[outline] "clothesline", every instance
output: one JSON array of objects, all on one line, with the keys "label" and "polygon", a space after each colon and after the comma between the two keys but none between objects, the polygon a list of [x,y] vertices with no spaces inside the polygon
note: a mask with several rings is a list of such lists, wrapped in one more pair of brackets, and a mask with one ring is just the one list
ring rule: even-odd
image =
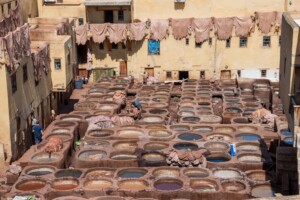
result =
[{"label": "clothesline", "polygon": [[150,29],[150,38],[153,40],[160,41],[167,37],[169,33],[169,27],[172,27],[172,33],[175,39],[180,39],[185,38],[193,31],[195,35],[196,42],[202,43],[209,38],[210,31],[215,30],[216,35],[219,40],[224,40],[229,39],[232,35],[233,28],[235,28],[235,35],[239,37],[248,37],[253,30],[256,22],[259,29],[263,34],[267,34],[271,32],[271,28],[275,25],[275,31],[279,32],[280,26],[281,26],[282,12],[272,11],[274,12],[254,12],[255,17],[245,17],[241,18],[237,17],[215,18],[195,18],[173,19],[150,19],[145,22],[122,24],[112,24],[108,23],[100,24],[85,24],[80,26],[75,29],[76,35],[76,40],[77,44],[85,45],[88,39],[88,31],[91,31],[92,38],[95,43],[102,43],[107,37],[111,43],[125,42],[127,39],[135,41],[139,41],[143,39],[147,33],[146,34],[146,29]]}]

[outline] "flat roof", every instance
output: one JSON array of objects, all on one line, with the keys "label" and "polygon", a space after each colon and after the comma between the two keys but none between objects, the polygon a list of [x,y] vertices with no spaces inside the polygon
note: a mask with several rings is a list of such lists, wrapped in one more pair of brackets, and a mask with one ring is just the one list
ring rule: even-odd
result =
[{"label": "flat roof", "polygon": [[85,0],[84,5],[87,6],[130,6],[132,1],[133,0]]}]

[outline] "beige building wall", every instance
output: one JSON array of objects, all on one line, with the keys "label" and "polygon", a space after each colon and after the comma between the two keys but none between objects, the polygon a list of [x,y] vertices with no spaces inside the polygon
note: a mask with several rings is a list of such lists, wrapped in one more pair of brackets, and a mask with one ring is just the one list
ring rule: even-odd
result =
[{"label": "beige building wall", "polygon": [[[31,17],[37,17],[38,15],[38,9],[37,2],[39,1],[33,0],[21,0],[20,2],[19,0],[21,6],[23,18],[24,22],[27,22],[27,19]],[[17,4],[17,0],[0,0],[0,20],[1,20],[3,16],[7,16],[9,14],[10,10],[15,8]]]}]

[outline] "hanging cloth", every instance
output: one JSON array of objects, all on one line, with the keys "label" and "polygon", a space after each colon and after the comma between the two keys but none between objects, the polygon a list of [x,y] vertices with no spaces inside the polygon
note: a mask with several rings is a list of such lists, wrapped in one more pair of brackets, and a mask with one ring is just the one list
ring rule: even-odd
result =
[{"label": "hanging cloth", "polygon": [[259,30],[260,29],[263,34],[267,34],[270,33],[271,29],[271,28],[274,24],[276,20],[276,12],[256,12],[255,15],[257,20],[258,26]]},{"label": "hanging cloth", "polygon": [[2,37],[0,37],[0,64],[7,64],[7,63],[9,59],[7,52],[5,39]]},{"label": "hanging cloth", "polygon": [[20,27],[20,28],[22,40],[22,46],[23,56],[30,56],[31,54],[31,50],[30,46],[31,40],[30,42],[29,27],[29,23],[28,25],[27,23]]},{"label": "hanging cloth", "polygon": [[151,38],[153,40],[161,41],[163,39],[168,35],[169,21],[168,19],[155,19],[157,20],[152,19],[151,22],[150,28]]},{"label": "hanging cloth", "polygon": [[275,26],[275,30],[276,32],[280,32],[280,30],[282,22],[282,17],[283,13],[281,12],[276,12],[276,17]]},{"label": "hanging cloth", "polygon": [[125,42],[126,40],[127,34],[126,36],[127,24],[109,24],[108,27],[109,37],[110,43],[114,43],[117,44],[120,42]]},{"label": "hanging cloth", "polygon": [[177,41],[179,39],[186,38],[188,36],[189,30],[191,26],[192,22],[192,18],[188,18],[184,19],[171,19],[172,32],[174,37]]},{"label": "hanging cloth", "polygon": [[142,22],[138,23],[132,23],[128,24],[129,36],[129,38],[130,40],[139,41],[143,40],[145,36],[145,31],[147,26],[145,22]]},{"label": "hanging cloth", "polygon": [[75,29],[76,37],[76,43],[78,44],[85,45],[87,41],[87,35],[88,25],[86,24],[79,26]]},{"label": "hanging cloth", "polygon": [[104,24],[90,24],[90,30],[92,34],[93,41],[96,43],[103,43],[105,39],[106,35],[107,29],[108,24],[106,23]]},{"label": "hanging cloth", "polygon": [[159,54],[160,50],[160,42],[155,40],[148,40],[148,52],[151,54]]},{"label": "hanging cloth", "polygon": [[12,51],[14,51],[13,46],[13,36],[12,32],[10,32],[4,37],[5,43],[5,45],[8,57],[7,64],[7,70],[10,72],[14,70],[13,61],[14,52]]},{"label": "hanging cloth", "polygon": [[19,6],[19,2],[15,9],[11,11],[12,21],[15,27],[19,27],[23,25],[23,21],[22,16],[21,7]]},{"label": "hanging cloth", "polygon": [[0,37],[5,37],[6,35],[9,31],[7,29],[6,22],[5,24],[6,20],[4,19],[0,21]]},{"label": "hanging cloth", "polygon": [[249,17],[245,18],[241,18],[235,17],[234,18],[235,33],[237,37],[248,37],[250,34],[251,30],[253,27],[253,22],[251,18]]},{"label": "hanging cloth", "polygon": [[193,19],[192,25],[193,31],[194,29],[195,39],[196,43],[201,43],[209,39],[209,34],[213,27],[212,19],[210,18],[204,18],[202,19]]},{"label": "hanging cloth", "polygon": [[216,31],[218,40],[225,40],[229,39],[232,35],[233,25],[233,18],[229,17],[227,18],[214,18],[214,24]]}]

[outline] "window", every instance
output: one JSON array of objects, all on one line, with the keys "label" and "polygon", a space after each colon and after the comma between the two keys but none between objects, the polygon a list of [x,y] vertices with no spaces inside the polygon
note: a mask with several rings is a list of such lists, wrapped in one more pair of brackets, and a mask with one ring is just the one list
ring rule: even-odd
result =
[{"label": "window", "polygon": [[237,73],[238,77],[241,77],[241,70],[237,70]]},{"label": "window", "polygon": [[118,13],[118,21],[124,21],[124,11],[123,10],[119,10]]},{"label": "window", "polygon": [[55,70],[61,70],[61,59],[54,59],[54,64]]},{"label": "window", "polygon": [[205,71],[200,71],[200,79],[205,79]]},{"label": "window", "polygon": [[112,43],[112,49],[118,49],[118,44]]},{"label": "window", "polygon": [[261,77],[266,77],[267,71],[268,70],[261,70]]},{"label": "window", "polygon": [[279,36],[278,43],[280,47],[281,45],[281,36]]},{"label": "window", "polygon": [[11,3],[8,3],[8,13],[11,9]]},{"label": "window", "polygon": [[71,61],[70,52],[67,56],[67,63],[68,61],[67,65],[68,67],[71,63]]},{"label": "window", "polygon": [[189,38],[186,38],[185,43],[186,41],[186,45],[189,45]]},{"label": "window", "polygon": [[171,71],[167,71],[166,74],[166,78],[172,78],[172,72]]},{"label": "window", "polygon": [[240,47],[247,47],[247,38],[245,37],[240,37]]},{"label": "window", "polygon": [[26,82],[28,80],[28,76],[27,65],[24,65],[23,68],[23,82]]},{"label": "window", "polygon": [[111,10],[105,10],[104,13],[104,22],[107,23],[113,23],[114,20],[113,15],[113,11]]},{"label": "window", "polygon": [[12,93],[16,92],[17,90],[17,84],[16,73],[11,76],[11,81]]},{"label": "window", "polygon": [[202,43],[195,43],[195,48],[201,48],[202,47]]},{"label": "window", "polygon": [[160,55],[160,41],[150,40],[148,40],[148,54],[153,55]]},{"label": "window", "polygon": [[230,48],[231,40],[231,38],[230,38],[226,40],[226,48]]},{"label": "window", "polygon": [[104,44],[102,43],[99,44],[99,49],[102,50],[104,49]]},{"label": "window", "polygon": [[84,19],[82,18],[78,18],[78,23],[79,25],[83,25],[84,23]]},{"label": "window", "polygon": [[270,36],[263,36],[263,47],[270,47],[270,43],[271,45],[270,41],[271,42],[270,40]]},{"label": "window", "polygon": [[5,12],[4,14],[4,5],[2,5],[1,8],[2,15],[4,16]]},{"label": "window", "polygon": [[212,46],[212,38],[209,38],[209,42],[208,40],[210,46],[211,44]]}]

